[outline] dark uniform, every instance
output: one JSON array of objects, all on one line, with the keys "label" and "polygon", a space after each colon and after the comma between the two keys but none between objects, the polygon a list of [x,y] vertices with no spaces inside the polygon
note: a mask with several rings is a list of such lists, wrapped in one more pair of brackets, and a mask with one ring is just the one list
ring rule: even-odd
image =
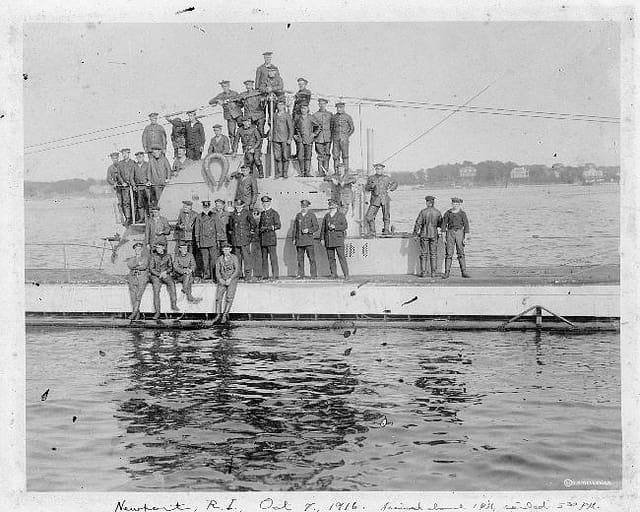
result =
[{"label": "dark uniform", "polygon": [[195,239],[202,261],[202,274],[204,279],[215,279],[215,273],[214,266],[219,254],[218,250],[219,234],[219,220],[215,213],[211,211],[207,213],[200,213],[195,222],[194,229]]},{"label": "dark uniform", "polygon": [[252,271],[251,262],[250,251],[251,231],[256,228],[257,223],[253,217],[252,213],[247,208],[243,208],[240,212],[234,211],[231,215],[229,221],[229,227],[230,241],[236,255],[238,257],[241,270],[244,266],[244,274],[246,280],[250,280]]},{"label": "dark uniform", "polygon": [[[166,285],[170,297],[171,309],[178,312],[175,283],[172,276],[173,268],[173,264],[171,256],[165,252],[162,256],[155,251],[151,254],[150,265],[150,271],[153,290],[153,295],[154,309],[155,313],[154,318],[158,319],[161,311],[160,294],[162,284]],[[161,276],[162,272],[165,274]]]},{"label": "dark uniform", "polygon": [[172,119],[167,117],[167,121],[172,125],[171,139],[174,152],[174,158],[177,158],[178,154],[178,148],[186,148],[186,133],[185,122],[177,117]]},{"label": "dark uniform", "polygon": [[129,269],[129,273],[127,281],[132,309],[132,313],[130,319],[134,320],[139,317],[140,307],[140,303],[149,280],[149,269],[150,259],[148,255],[143,253],[139,257],[135,255],[127,259],[126,262]]},{"label": "dark uniform", "polygon": [[178,215],[175,227],[176,253],[178,252],[179,242],[182,241],[187,241],[187,249],[189,253],[194,254],[195,250],[194,242],[195,242],[194,234],[196,221],[199,214],[191,210],[186,213],[182,208]]},{"label": "dark uniform", "polygon": [[118,168],[121,184],[119,188],[121,196],[122,205],[126,220],[127,225],[133,223],[134,219],[134,214],[135,204],[132,200],[134,195],[133,192],[135,185],[134,178],[135,166],[135,162],[128,158],[118,162]]},{"label": "dark uniform", "polygon": [[349,169],[349,139],[355,130],[352,118],[349,114],[336,112],[332,117],[331,122],[331,127],[332,143],[333,147],[332,154],[334,162],[334,170],[337,163],[340,162],[344,164],[347,169]]},{"label": "dark uniform", "polygon": [[208,149],[208,153],[229,154],[231,150],[230,142],[228,137],[222,134],[212,137]]},{"label": "dark uniform", "polygon": [[255,82],[256,88],[259,88],[260,86],[268,77],[269,70],[275,71],[276,75],[280,76],[278,67],[272,64],[262,64],[256,69],[256,73]]},{"label": "dark uniform", "polygon": [[159,146],[163,153],[166,151],[167,139],[166,132],[162,126],[156,123],[151,123],[145,127],[142,136],[142,144],[146,153],[150,153],[154,146]]},{"label": "dark uniform", "polygon": [[279,278],[279,267],[276,247],[277,245],[277,238],[276,231],[282,228],[279,213],[272,209],[261,211],[259,225],[260,240],[262,259],[262,279],[268,279],[269,275],[269,261],[270,259],[272,276],[275,280]]},{"label": "dark uniform", "polygon": [[223,300],[224,302],[224,314],[227,315],[231,309],[237,286],[238,278],[241,271],[241,266],[237,256],[233,254],[226,256],[223,254],[216,260],[215,269],[217,281],[216,294],[216,312],[219,316],[223,311]]},{"label": "dark uniform", "polygon": [[[455,213],[451,208],[445,212],[442,222],[442,228],[446,233],[445,258],[445,270],[443,278],[448,278],[450,273],[454,249],[457,255],[462,275],[462,277],[471,277],[466,273],[465,246],[465,238],[469,231],[469,222],[466,214],[462,209]],[[458,198],[452,198],[452,202],[457,202],[462,203],[462,200]]]},{"label": "dark uniform", "polygon": [[319,133],[320,127],[311,114],[302,115],[300,112],[295,118],[294,125],[294,138],[296,142],[297,153],[297,157],[299,165],[300,175],[305,176],[310,176],[312,152],[313,143],[317,134]]},{"label": "dark uniform", "polygon": [[234,199],[243,201],[250,209],[253,209],[257,200],[258,194],[258,188],[256,180],[251,174],[244,176],[242,172],[237,172],[232,175],[238,180]]},{"label": "dark uniform", "polygon": [[194,160],[200,160],[206,141],[205,132],[203,125],[198,119],[192,124],[190,120],[185,123],[186,153],[187,158]]},{"label": "dark uniform", "polygon": [[348,278],[349,274],[348,267],[344,251],[344,244],[345,236],[348,225],[345,216],[341,212],[337,211],[333,216],[329,211],[324,217],[321,229],[320,236],[324,241],[325,246],[329,263],[330,272],[332,278],[337,278],[336,257],[336,253],[345,278]]},{"label": "dark uniform", "polygon": [[152,154],[149,155],[149,176],[151,185],[150,194],[150,202],[152,206],[157,206],[166,182],[171,176],[172,169],[166,157],[162,154],[157,158]]},{"label": "dark uniform", "polygon": [[252,173],[260,178],[264,177],[263,169],[261,159],[262,137],[256,127],[252,125],[248,127],[241,126],[237,131],[234,146],[237,147],[239,139],[242,143],[242,147],[244,155],[244,163],[252,169]]},{"label": "dark uniform", "polygon": [[167,237],[171,232],[171,228],[166,218],[162,216],[155,218],[152,216],[148,216],[145,227],[145,242],[153,249],[156,243],[160,242],[167,243]]},{"label": "dark uniform", "polygon": [[375,236],[375,218],[379,209],[382,208],[383,218],[383,234],[390,233],[389,229],[390,221],[390,203],[389,190],[395,190],[398,184],[387,175],[383,174],[375,174],[369,177],[365,186],[365,190],[371,192],[368,210],[365,215],[365,219],[369,233]]},{"label": "dark uniform", "polygon": [[305,276],[304,267],[304,257],[306,252],[310,265],[310,274],[312,278],[317,278],[317,272],[314,245],[314,233],[318,231],[319,225],[316,217],[314,213],[309,211],[305,214],[298,212],[294,220],[293,233],[293,243],[296,247],[297,255],[297,277],[301,278]]},{"label": "dark uniform", "polygon": [[[420,251],[420,276],[424,278],[427,268],[427,262],[429,259],[430,267],[430,274],[433,278],[437,268],[437,244],[439,233],[439,229],[442,225],[442,216],[440,211],[431,205],[421,210],[417,218],[414,226],[413,235],[419,237]],[[434,201],[433,196],[427,196],[427,201]]]},{"label": "dark uniform", "polygon": [[[239,94],[236,91],[231,90],[221,92],[209,101],[210,105],[222,104],[223,108],[223,114],[224,118],[227,122],[228,134],[230,141],[234,140],[237,127],[237,121],[242,115],[241,104],[242,100]],[[236,147],[232,147],[233,152],[236,152]],[[223,81],[221,84],[229,82]]]},{"label": "dark uniform", "polygon": [[[333,115],[332,112],[319,110],[313,114],[313,117],[319,127],[319,130],[315,139],[315,147],[317,156],[319,173],[325,174],[328,173],[330,159],[331,153],[330,155],[332,137],[331,132],[331,120]],[[326,103],[326,100],[320,99],[325,103]]]},{"label": "dark uniform", "polygon": [[189,302],[199,302],[199,300],[192,295],[192,286],[196,270],[196,263],[193,254],[188,252],[183,256],[179,253],[174,256],[173,263],[173,270],[176,281],[182,283],[182,290],[185,294]]},{"label": "dark uniform", "polygon": [[272,133],[271,133],[273,148],[272,148],[275,164],[275,177],[287,177],[288,171],[288,166],[290,158],[290,143],[293,137],[294,133],[293,121],[291,115],[284,111],[274,113],[272,124]]},{"label": "dark uniform", "polygon": [[253,209],[252,214],[256,223],[251,232],[249,250],[250,254],[253,278],[258,279],[262,278],[262,250],[260,241],[259,222],[261,213],[257,209]]},{"label": "dark uniform", "polygon": [[264,97],[261,91],[255,89],[251,89],[240,94],[244,112],[244,117],[249,118],[254,126],[255,125],[261,137],[264,138],[265,134],[264,130],[266,117],[265,112]]},{"label": "dark uniform", "polygon": [[150,168],[148,162],[144,162],[140,163],[136,162],[134,170],[134,174],[135,194],[137,210],[137,222],[145,221],[149,214],[150,201],[149,200],[149,188],[146,183],[150,183],[149,172]]}]

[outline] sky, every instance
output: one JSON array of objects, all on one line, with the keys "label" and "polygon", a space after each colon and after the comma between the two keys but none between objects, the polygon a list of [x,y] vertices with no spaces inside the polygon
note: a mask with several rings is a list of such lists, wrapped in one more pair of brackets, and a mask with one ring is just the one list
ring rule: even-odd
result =
[{"label": "sky", "polygon": [[[274,52],[273,63],[279,67],[287,89],[295,89],[297,76],[305,76],[315,94],[462,104],[490,84],[492,85],[469,105],[612,116],[620,116],[620,65],[619,28],[614,22],[497,22],[355,23],[273,23],[251,24],[145,23],[28,23],[24,25],[24,108],[25,180],[46,181],[71,178],[105,178],[110,152],[125,147],[140,150],[140,136],[149,112],[173,112],[203,105],[220,90],[218,81],[230,79],[234,90],[243,91],[242,80],[253,77],[266,49]],[[509,160],[521,163],[619,165],[619,124],[483,115],[459,112],[407,149],[387,161],[388,171],[412,171],[445,163],[488,160]],[[363,106],[360,117],[357,105],[346,103],[357,127],[351,146],[352,167],[361,167],[360,129],[373,128],[375,159],[383,160],[449,114],[437,111]],[[202,119],[208,139],[214,123],[223,121],[221,112],[207,108]],[[123,125],[130,126],[45,145],[41,143]],[[113,134],[117,136],[35,153],[43,149]]]}]

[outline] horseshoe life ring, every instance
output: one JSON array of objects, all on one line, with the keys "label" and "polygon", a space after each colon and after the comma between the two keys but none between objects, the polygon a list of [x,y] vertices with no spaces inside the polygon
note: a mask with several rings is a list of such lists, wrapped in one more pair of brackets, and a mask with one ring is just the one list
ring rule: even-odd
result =
[{"label": "horseshoe life ring", "polygon": [[[222,184],[228,177],[229,165],[229,161],[223,154],[217,153],[210,153],[204,159],[202,165],[202,175],[206,183],[211,190],[219,189]],[[212,171],[212,164],[215,162],[219,163],[220,172],[216,172],[217,170]]]}]

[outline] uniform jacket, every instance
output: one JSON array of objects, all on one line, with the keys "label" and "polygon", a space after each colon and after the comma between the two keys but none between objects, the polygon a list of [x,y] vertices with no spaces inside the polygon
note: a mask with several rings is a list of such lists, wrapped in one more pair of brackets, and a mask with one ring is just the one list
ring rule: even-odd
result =
[{"label": "uniform jacket", "polygon": [[244,115],[251,118],[254,121],[265,117],[265,112],[263,100],[264,100],[263,96],[260,91],[254,89],[252,90],[241,93],[242,103],[244,110]]},{"label": "uniform jacket", "polygon": [[279,69],[275,66],[271,64],[268,68],[264,63],[258,67],[256,71],[255,84],[256,88],[259,88],[263,81],[268,77],[268,73],[269,69],[275,69],[277,78],[280,76]]},{"label": "uniform jacket", "polygon": [[134,181],[136,185],[146,185],[149,180],[150,167],[148,162],[143,162],[141,165],[136,162],[134,170]]},{"label": "uniform jacket", "polygon": [[293,121],[291,115],[286,112],[275,112],[273,118],[273,132],[272,134],[274,142],[284,143],[289,142],[292,140],[294,133]]},{"label": "uniform jacket", "polygon": [[128,184],[134,184],[134,176],[136,163],[133,160],[129,159],[127,160],[121,160],[118,164],[118,169],[121,180]]},{"label": "uniform jacket", "polygon": [[151,216],[147,219],[145,227],[145,240],[153,249],[153,245],[158,241],[166,241],[166,237],[171,233],[171,228],[166,218],[160,215],[157,220]]},{"label": "uniform jacket", "polygon": [[127,265],[131,272],[135,271],[139,272],[148,271],[150,263],[150,258],[148,254],[142,253],[139,258],[135,255],[131,257],[126,259]]},{"label": "uniform jacket", "polygon": [[251,239],[251,231],[256,228],[256,223],[251,212],[245,207],[239,214],[236,210],[231,215],[229,221],[229,231],[232,246],[237,247],[248,245]]},{"label": "uniform jacket", "polygon": [[310,113],[304,116],[300,115],[296,117],[295,124],[295,135],[298,136],[303,144],[311,144],[314,142],[316,134],[320,131],[320,128],[316,121]]},{"label": "uniform jacket", "polygon": [[185,122],[185,127],[186,147],[193,148],[204,148],[206,142],[205,131],[203,126],[200,121],[196,120],[196,122],[192,125],[190,121]]},{"label": "uniform jacket", "polygon": [[159,145],[164,150],[166,149],[167,141],[167,137],[166,133],[164,129],[161,125],[157,124],[150,124],[145,127],[142,136],[142,144],[145,152],[149,153],[154,145]]},{"label": "uniform jacket", "polygon": [[196,220],[200,215],[192,210],[186,214],[184,210],[180,210],[175,227],[175,237],[179,240],[193,240]]},{"label": "uniform jacket", "polygon": [[443,217],[442,224],[442,230],[464,229],[464,233],[467,234],[469,233],[469,222],[466,214],[462,209],[455,213],[450,209],[445,212]]},{"label": "uniform jacket", "polygon": [[220,239],[219,234],[220,228],[219,223],[219,219],[215,213],[209,212],[208,214],[200,213],[197,217],[194,224],[194,230],[196,245],[200,248],[215,247]]},{"label": "uniform jacket", "polygon": [[173,262],[171,256],[166,252],[161,255],[154,251],[151,256],[150,263],[150,272],[152,276],[158,277],[161,272],[166,272],[171,275],[173,268]]},{"label": "uniform jacket", "polygon": [[196,263],[193,254],[188,252],[185,256],[179,255],[181,254],[176,254],[173,259],[173,270],[176,275],[181,276],[185,274],[187,270],[192,270],[192,276],[196,268]]},{"label": "uniform jacket", "polygon": [[261,150],[262,142],[262,138],[256,127],[253,125],[248,128],[240,127],[236,134],[235,143],[237,144],[241,139],[242,143],[242,147],[244,152],[253,152]]},{"label": "uniform jacket", "polygon": [[271,208],[272,209],[261,211],[259,222],[260,244],[265,247],[277,245],[277,238],[276,231],[281,229],[281,222],[278,212]]},{"label": "uniform jacket", "polygon": [[224,210],[221,212],[214,210],[213,213],[217,217],[218,229],[218,241],[228,241],[228,228],[229,224],[230,212]]},{"label": "uniform jacket", "polygon": [[278,75],[271,78],[267,76],[261,81],[258,87],[263,94],[267,94],[273,92],[277,97],[281,97],[284,92],[284,86],[282,78]]},{"label": "uniform jacket", "polygon": [[230,90],[227,92],[221,92],[209,101],[209,105],[222,104],[223,111],[224,120],[235,119],[242,115],[241,104],[241,97],[236,91]]},{"label": "uniform jacket", "polygon": [[[318,231],[319,225],[316,217],[314,213],[308,211],[305,216],[300,212],[297,213],[294,220],[293,235],[293,241],[294,245],[302,247],[305,246],[309,246],[314,244],[314,233]],[[308,232],[304,233],[305,228]]]},{"label": "uniform jacket", "polygon": [[225,154],[231,151],[229,138],[225,135],[216,136],[212,137],[209,146],[208,153],[214,153]]},{"label": "uniform jacket", "polygon": [[383,174],[374,174],[368,178],[368,179],[364,189],[371,192],[370,203],[369,201],[370,206],[380,206],[388,201],[389,197],[388,192],[392,179],[387,175]]},{"label": "uniform jacket", "polygon": [[319,130],[316,137],[316,142],[323,143],[327,143],[332,141],[331,129],[332,124],[331,122],[333,115],[330,111],[318,111],[313,114],[313,117],[319,127]]},{"label": "uniform jacket", "polygon": [[245,205],[250,206],[252,209],[257,200],[258,194],[258,188],[256,180],[253,176],[249,175],[245,177],[239,172],[235,176],[238,181],[237,184],[235,196],[235,201],[240,199],[244,201]]},{"label": "uniform jacket", "polygon": [[348,139],[353,134],[355,130],[352,118],[348,113],[336,113],[332,115],[331,124],[331,132],[333,140],[341,140]]},{"label": "uniform jacket", "polygon": [[442,226],[442,215],[440,211],[434,207],[428,207],[421,210],[416,220],[413,232],[414,235],[423,238],[433,239],[437,238],[437,228]]},{"label": "uniform jacket", "polygon": [[329,212],[324,216],[320,236],[325,240],[325,247],[339,247],[344,245],[345,234],[348,226],[346,218],[341,212],[337,211],[332,218]]},{"label": "uniform jacket", "polygon": [[164,185],[166,181],[171,176],[171,167],[166,157],[162,153],[159,158],[155,158],[152,154],[149,158],[149,176],[151,184],[156,185]]},{"label": "uniform jacket", "polygon": [[113,164],[108,167],[106,182],[113,186],[118,186],[121,182],[118,165],[117,164]]},{"label": "uniform jacket", "polygon": [[180,161],[180,159],[178,158],[174,159],[172,167],[172,173],[177,174],[189,164],[192,160],[188,158],[187,159],[186,156],[184,161]]},{"label": "uniform jacket", "polygon": [[239,260],[236,255],[230,253],[227,259],[224,254],[217,259],[215,267],[215,271],[218,282],[225,280],[234,279],[238,277],[240,270]]},{"label": "uniform jacket", "polygon": [[171,139],[174,147],[185,147],[186,143],[186,130],[184,121],[178,118],[172,119],[167,119],[172,126]]},{"label": "uniform jacket", "polygon": [[294,116],[301,113],[301,107],[304,105],[308,106],[311,100],[312,93],[309,89],[305,88],[304,89],[300,89],[295,93],[294,98],[293,112]]}]

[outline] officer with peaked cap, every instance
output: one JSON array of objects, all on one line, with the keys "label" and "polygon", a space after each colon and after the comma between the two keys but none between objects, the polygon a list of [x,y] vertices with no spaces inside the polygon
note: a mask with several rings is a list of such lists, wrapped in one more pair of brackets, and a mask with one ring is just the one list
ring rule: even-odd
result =
[{"label": "officer with peaked cap", "polygon": [[369,235],[375,236],[376,232],[375,227],[375,218],[379,209],[382,208],[383,218],[383,234],[391,234],[390,228],[390,202],[389,191],[394,191],[397,187],[397,182],[384,173],[385,165],[381,163],[374,164],[375,175],[370,175],[364,189],[371,192],[368,209],[365,215],[365,219]]},{"label": "officer with peaked cap", "polygon": [[166,151],[167,139],[166,133],[163,127],[157,123],[158,113],[154,112],[149,115],[150,124],[145,127],[142,136],[142,144],[145,152],[150,153],[155,145],[159,146],[159,147],[163,153]]},{"label": "officer with peaked cap", "polygon": [[[227,121],[228,135],[231,142],[234,142],[237,125],[237,121],[242,115],[242,108],[241,110],[242,99],[238,92],[230,89],[230,83],[228,80],[224,80],[219,83],[223,91],[221,92],[209,101],[209,105],[222,105],[223,109],[223,118]],[[235,153],[237,147],[232,147],[232,152]]]},{"label": "officer with peaked cap", "polygon": [[262,280],[269,280],[269,261],[270,259],[272,276],[275,281],[279,278],[279,267],[276,247],[277,245],[277,238],[276,231],[281,229],[281,221],[278,212],[271,207],[272,198],[265,194],[261,199],[263,210],[260,214],[258,229],[260,236],[260,241],[262,261]]},{"label": "officer with peaked cap", "polygon": [[149,271],[150,259],[148,254],[143,251],[144,246],[142,242],[138,241],[133,244],[134,255],[126,259],[126,263],[129,269],[129,273],[127,280],[132,308],[132,312],[129,318],[132,321],[139,319],[140,315],[140,304],[150,276]]},{"label": "officer with peaked cap", "polygon": [[257,129],[261,137],[263,139],[265,135],[264,130],[266,118],[265,112],[264,97],[261,91],[257,90],[254,86],[254,80],[245,80],[244,83],[246,90],[241,95],[242,103],[244,114],[244,118],[249,118],[251,122]]},{"label": "officer with peaked cap", "polygon": [[292,117],[286,110],[286,105],[284,100],[279,100],[277,104],[277,108],[272,120],[272,130],[270,134],[272,139],[272,148],[275,164],[274,178],[287,178],[290,155],[290,144],[294,134],[294,127]]},{"label": "officer with peaked cap", "polygon": [[217,216],[210,208],[211,204],[210,200],[202,200],[202,211],[197,217],[194,224],[194,232],[195,244],[198,249],[198,257],[196,261],[198,267],[197,272],[201,275],[204,280],[210,279],[215,280],[215,262],[218,256],[218,246],[220,241],[219,234],[219,220]]},{"label": "officer with peaked cap", "polygon": [[304,104],[300,106],[300,112],[297,117],[294,117],[294,139],[296,143],[296,150],[299,167],[299,175],[307,177],[311,176],[311,164],[313,143],[320,128],[316,121],[310,113],[308,105]]},{"label": "officer with peaked cap", "polygon": [[355,130],[353,120],[351,116],[345,112],[345,102],[338,102],[335,104],[336,112],[332,117],[331,124],[331,130],[333,150],[332,154],[334,162],[334,170],[338,162],[343,163],[348,170],[349,168],[349,140]]},{"label": "officer with peaked cap", "polygon": [[208,154],[214,153],[227,155],[231,153],[231,147],[229,139],[226,135],[222,134],[222,125],[218,124],[213,124],[214,135],[211,139],[208,149]]},{"label": "officer with peaked cap", "polygon": [[314,121],[319,128],[315,138],[315,147],[318,163],[318,175],[322,176],[328,174],[331,151],[332,134],[331,133],[331,122],[333,115],[327,108],[328,100],[319,97],[318,102],[318,110],[313,115]]},{"label": "officer with peaked cap", "polygon": [[296,278],[301,279],[305,278],[304,263],[305,252],[310,265],[310,275],[313,279],[317,277],[317,271],[314,244],[314,234],[319,230],[319,225],[315,214],[309,210],[310,202],[304,198],[300,203],[302,209],[296,215],[294,219],[293,232],[293,243],[296,248],[297,256],[297,271]]},{"label": "officer with peaked cap", "polygon": [[427,270],[427,260],[430,264],[430,277],[433,278],[437,269],[437,243],[441,233],[442,221],[442,216],[440,211],[434,207],[435,197],[430,195],[425,196],[426,207],[419,212],[414,226],[413,235],[418,239],[420,248],[420,266],[419,277],[425,277]]},{"label": "officer with peaked cap", "polygon": [[445,247],[445,271],[442,277],[444,280],[450,276],[450,272],[454,250],[457,254],[462,277],[467,278],[471,277],[466,271],[465,245],[469,238],[469,222],[466,213],[460,208],[463,200],[458,197],[451,197],[452,207],[444,213],[442,224],[442,229],[445,233],[446,246]]},{"label": "officer with peaked cap", "polygon": [[338,202],[332,199],[328,200],[329,211],[323,218],[320,234],[320,238],[325,247],[329,263],[331,278],[337,279],[336,254],[340,263],[345,279],[349,279],[349,272],[344,250],[344,245],[348,224],[345,215],[338,211]]}]

